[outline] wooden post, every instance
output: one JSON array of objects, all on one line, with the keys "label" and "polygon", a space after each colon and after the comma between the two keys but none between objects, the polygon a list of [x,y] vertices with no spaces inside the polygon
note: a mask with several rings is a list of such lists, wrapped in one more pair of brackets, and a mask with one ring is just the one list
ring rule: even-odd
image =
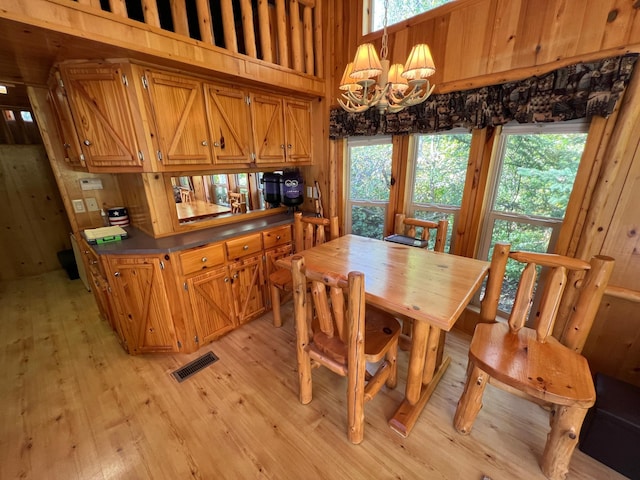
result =
[{"label": "wooden post", "polygon": [[313,30],[313,12],[311,6],[304,6],[303,11],[303,21],[304,43],[305,72],[310,75],[314,75],[314,53]]},{"label": "wooden post", "polygon": [[289,67],[289,45],[287,39],[288,38],[287,31],[287,19],[284,0],[276,0],[276,15],[277,19],[276,23],[277,29],[278,57],[278,63],[284,67]]},{"label": "wooden post", "polygon": [[202,41],[211,45],[215,45],[215,40],[212,27],[210,5],[208,0],[196,0],[196,4],[200,34]]},{"label": "wooden post", "polygon": [[186,6],[184,0],[170,0],[170,6],[173,20],[174,32],[188,37],[190,36],[189,33],[188,20],[186,10]]},{"label": "wooden post", "polygon": [[426,351],[428,343],[430,326],[427,322],[413,320],[412,339],[409,364],[407,376],[406,395],[406,399],[409,404],[414,405],[419,401],[422,388],[422,383],[425,366]]},{"label": "wooden post", "polygon": [[267,62],[273,63],[270,27],[269,14],[269,9],[268,0],[258,0],[258,14],[259,24],[260,42],[262,55],[262,59]]},{"label": "wooden post", "polygon": [[128,18],[127,10],[125,2],[125,0],[110,0],[110,7],[111,11],[113,14],[118,15],[125,18]]},{"label": "wooden post", "polygon": [[294,299],[294,314],[296,329],[296,344],[299,384],[299,396],[301,404],[308,404],[312,399],[312,390],[311,367],[309,354],[306,348],[309,342],[309,333],[307,323],[307,300],[306,296],[307,290],[307,284],[305,275],[303,272],[305,264],[303,256],[294,256],[292,259],[292,275]]},{"label": "wooden post", "polygon": [[458,403],[454,418],[454,427],[459,433],[467,435],[471,432],[473,424],[478,414],[482,407],[482,399],[485,388],[489,378],[487,374],[474,365],[473,366],[467,378],[463,393]]},{"label": "wooden post", "polygon": [[591,269],[587,272],[580,290],[579,297],[573,309],[572,314],[569,319],[560,338],[561,343],[572,349],[578,353],[581,353],[592,326],[608,282],[613,270],[615,262],[613,258],[604,256],[595,256],[591,262]]},{"label": "wooden post", "polygon": [[313,33],[315,57],[316,60],[315,65],[315,76],[323,78],[324,76],[324,59],[323,48],[322,25],[322,11],[321,7],[323,2],[321,1],[316,3],[315,7],[313,10],[313,23],[314,21],[313,29],[314,29]]},{"label": "wooden post", "polygon": [[101,7],[100,0],[77,0],[79,4],[88,5],[96,8],[101,9]]},{"label": "wooden post", "polygon": [[364,437],[364,409],[365,377],[366,367],[364,347],[364,333],[365,329],[364,322],[365,313],[364,274],[357,272],[351,272],[348,277],[349,291],[348,321],[349,325],[348,380],[347,398],[348,424],[348,439],[355,444],[361,443]]},{"label": "wooden post", "polygon": [[146,24],[152,26],[160,28],[161,27],[157,5],[156,0],[142,0],[141,5],[142,6],[144,19]]},{"label": "wooden post", "polygon": [[302,37],[301,24],[298,0],[290,0],[289,5],[289,15],[290,29],[291,33],[290,38],[292,50],[292,59],[293,69],[299,72],[303,72],[302,43]]},{"label": "wooden post", "polygon": [[237,37],[234,18],[232,0],[221,0],[221,11],[223,23],[223,27],[225,46],[226,49],[233,53],[238,53]]},{"label": "wooden post", "polygon": [[499,298],[506,268],[510,248],[510,244],[500,243],[495,243],[489,273],[484,295],[481,303],[480,322],[494,322],[496,318]]},{"label": "wooden post", "polygon": [[257,52],[253,19],[253,9],[251,4],[251,0],[241,0],[240,2],[245,49],[245,54],[253,58],[257,58]]},{"label": "wooden post", "polygon": [[587,412],[587,408],[560,406],[554,406],[553,415],[551,419],[551,430],[548,435],[547,440],[540,464],[543,473],[551,480],[564,480],[568,472],[571,457],[578,442],[578,438],[582,424]]}]

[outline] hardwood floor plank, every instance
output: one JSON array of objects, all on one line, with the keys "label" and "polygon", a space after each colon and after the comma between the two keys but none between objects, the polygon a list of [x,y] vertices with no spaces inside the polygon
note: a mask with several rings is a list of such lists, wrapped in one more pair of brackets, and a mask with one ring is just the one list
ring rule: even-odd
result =
[{"label": "hardwood floor plank", "polygon": [[[279,479],[321,478],[478,479],[484,474],[495,480],[519,478],[545,479],[536,463],[543,449],[548,427],[548,415],[542,408],[489,386],[483,406],[470,436],[457,435],[452,424],[455,407],[463,388],[469,337],[457,332],[448,333],[445,351],[452,361],[409,437],[404,440],[386,425],[403,397],[408,353],[399,354],[399,383],[394,391],[384,389],[365,409],[365,441],[357,446],[349,443],[346,434],[346,380],[323,369],[313,370],[313,401],[307,405],[299,404],[291,302],[283,305],[284,327],[274,329],[270,313],[192,354],[126,355],[107,324],[100,318],[91,294],[77,281],[71,281],[60,271],[0,284],[0,360],[6,381],[0,384],[0,478],[55,479],[236,479],[240,478]],[[576,450],[568,479],[623,479],[621,475]],[[171,376],[171,372],[208,351],[212,350],[220,359],[180,384]]]}]

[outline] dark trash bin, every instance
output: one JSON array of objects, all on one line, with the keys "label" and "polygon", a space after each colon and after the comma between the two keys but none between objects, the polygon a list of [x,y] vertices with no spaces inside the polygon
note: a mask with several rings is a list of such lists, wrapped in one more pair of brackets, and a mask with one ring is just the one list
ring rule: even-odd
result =
[{"label": "dark trash bin", "polygon": [[70,280],[74,280],[79,278],[78,268],[76,263],[74,254],[72,249],[68,249],[57,252],[57,256],[61,266],[66,272]]}]

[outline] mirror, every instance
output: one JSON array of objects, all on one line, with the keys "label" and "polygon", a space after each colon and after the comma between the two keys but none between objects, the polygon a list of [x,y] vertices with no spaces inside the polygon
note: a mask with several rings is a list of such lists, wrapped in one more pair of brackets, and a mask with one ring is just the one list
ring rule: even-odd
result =
[{"label": "mirror", "polygon": [[263,178],[263,172],[255,173],[225,173],[217,174],[171,177],[171,182],[178,220],[180,224],[184,224],[216,218],[233,216],[266,209],[274,206],[265,201]]}]

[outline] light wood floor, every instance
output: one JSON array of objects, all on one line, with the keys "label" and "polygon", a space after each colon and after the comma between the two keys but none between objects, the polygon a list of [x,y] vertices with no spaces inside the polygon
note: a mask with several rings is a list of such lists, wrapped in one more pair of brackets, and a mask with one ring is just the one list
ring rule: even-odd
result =
[{"label": "light wood floor", "polygon": [[[326,370],[314,370],[314,401],[305,407],[298,402],[293,333],[290,320],[280,329],[273,329],[269,313],[192,355],[128,356],[123,352],[79,280],[69,281],[62,270],[16,282],[0,283],[0,359],[4,372],[0,395],[0,478],[55,479],[297,479],[320,478],[343,479],[481,479],[484,474],[493,479],[543,479],[536,462],[542,451],[547,429],[547,415],[539,407],[489,387],[485,396],[485,405],[470,436],[460,436],[452,428],[452,419],[463,382],[469,337],[449,333],[446,349],[453,361],[409,438],[403,439],[389,429],[386,423],[401,399],[407,353],[400,354],[400,383],[396,391],[384,391],[366,406],[365,442],[358,446],[351,445],[345,437],[345,381]],[[624,478],[576,449],[569,479],[617,479]],[[221,359],[179,385],[170,375],[172,371],[210,349]]]}]

